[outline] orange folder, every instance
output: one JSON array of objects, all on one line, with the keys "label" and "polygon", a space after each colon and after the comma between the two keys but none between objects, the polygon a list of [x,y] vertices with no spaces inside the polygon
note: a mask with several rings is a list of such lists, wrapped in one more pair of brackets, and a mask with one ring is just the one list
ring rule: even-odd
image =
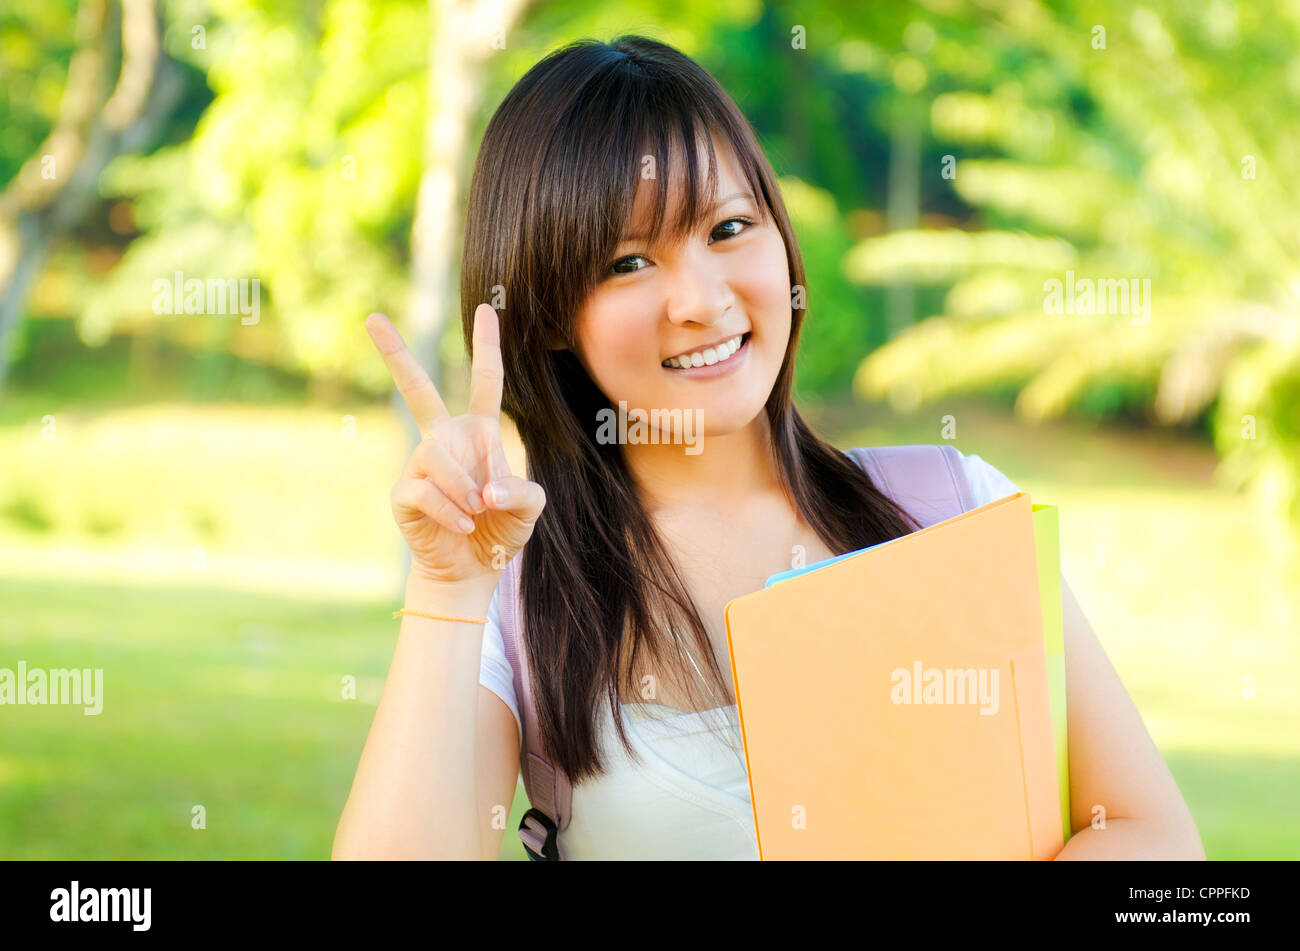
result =
[{"label": "orange folder", "polygon": [[1064,847],[1030,495],[1019,492],[832,564],[730,601],[725,616],[761,859],[1051,859]]}]

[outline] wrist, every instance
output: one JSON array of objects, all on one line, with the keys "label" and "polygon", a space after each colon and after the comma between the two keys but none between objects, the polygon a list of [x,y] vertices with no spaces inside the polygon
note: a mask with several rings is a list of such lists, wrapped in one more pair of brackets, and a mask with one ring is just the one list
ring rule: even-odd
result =
[{"label": "wrist", "polygon": [[484,578],[453,582],[434,580],[412,573],[407,578],[403,608],[450,616],[469,617],[486,617],[497,582],[496,577],[490,576]]}]

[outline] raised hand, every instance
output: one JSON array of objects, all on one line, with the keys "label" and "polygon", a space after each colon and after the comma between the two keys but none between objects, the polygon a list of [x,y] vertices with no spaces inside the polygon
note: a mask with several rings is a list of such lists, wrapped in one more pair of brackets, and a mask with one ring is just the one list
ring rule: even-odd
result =
[{"label": "raised hand", "polygon": [[465,414],[452,417],[432,382],[386,316],[376,313],[368,316],[365,323],[422,435],[391,495],[393,516],[412,554],[412,577],[444,584],[478,582],[493,585],[506,564],[527,541],[545,505],[545,491],[537,484],[511,474],[501,440],[500,409],[504,374],[500,346],[500,324],[495,309],[484,302],[475,311],[469,409]]}]

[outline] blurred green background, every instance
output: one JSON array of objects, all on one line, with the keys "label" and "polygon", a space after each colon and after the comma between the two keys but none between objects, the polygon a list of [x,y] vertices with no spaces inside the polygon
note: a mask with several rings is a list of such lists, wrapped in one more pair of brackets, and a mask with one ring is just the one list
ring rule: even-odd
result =
[{"label": "blurred green background", "polygon": [[[475,2],[232,0],[0,2],[0,666],[104,668],[104,713],[94,718],[71,706],[0,706],[0,858],[326,858],[393,649],[404,559],[387,498],[414,436],[361,323],[373,309],[392,314],[454,407],[465,402],[456,279],[466,176],[487,118],[508,87],[545,53],[576,37],[644,33],[676,46],[713,72],[751,120],[780,178],[809,272],[808,314],[799,362],[799,404],[838,446],[951,442],[1061,509],[1063,569],[1185,794],[1211,859],[1300,857],[1300,642],[1300,123],[1300,7],[1293,3],[771,2]],[[186,278],[257,282],[257,312],[161,314],[155,282]],[[1051,282],[1104,289],[1091,307],[1052,308]],[[519,860],[517,795],[501,857]]]}]

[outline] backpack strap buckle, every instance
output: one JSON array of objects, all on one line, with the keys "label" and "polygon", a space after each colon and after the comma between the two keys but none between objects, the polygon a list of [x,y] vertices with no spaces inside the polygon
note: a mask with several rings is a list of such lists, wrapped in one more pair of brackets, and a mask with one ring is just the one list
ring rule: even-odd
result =
[{"label": "backpack strap buckle", "polygon": [[558,827],[548,816],[536,808],[529,808],[524,814],[519,827],[519,834],[525,850],[532,861],[559,861],[558,838]]}]

